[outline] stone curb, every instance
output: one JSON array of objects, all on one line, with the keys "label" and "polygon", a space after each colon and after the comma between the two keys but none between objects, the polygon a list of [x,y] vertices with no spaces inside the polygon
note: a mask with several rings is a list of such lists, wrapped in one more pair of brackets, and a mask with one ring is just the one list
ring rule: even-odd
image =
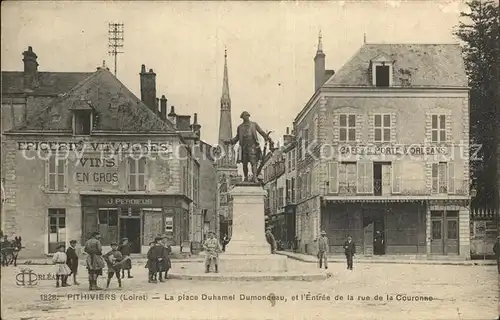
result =
[{"label": "stone curb", "polygon": [[[464,261],[452,261],[430,260],[389,260],[367,259],[354,259],[355,263],[372,264],[409,264],[432,265],[451,265],[474,266],[490,266],[497,265],[495,261],[472,260]],[[288,258],[308,263],[318,263],[318,261],[310,256],[305,256],[303,257],[282,252],[277,252],[277,254],[283,255],[288,257]],[[329,263],[345,263],[345,259],[336,257],[327,259]]]},{"label": "stone curb", "polygon": [[281,274],[268,274],[256,273],[234,274],[183,274],[169,273],[168,279],[187,280],[217,281],[280,281],[284,280],[297,281],[310,281],[325,280],[333,275],[331,273],[315,274],[286,274],[286,272]]}]

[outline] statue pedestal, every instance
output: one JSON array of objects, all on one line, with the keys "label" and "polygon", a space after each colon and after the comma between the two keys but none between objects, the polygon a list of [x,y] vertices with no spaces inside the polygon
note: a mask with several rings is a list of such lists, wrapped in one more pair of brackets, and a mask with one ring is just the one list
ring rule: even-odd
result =
[{"label": "statue pedestal", "polygon": [[230,192],[233,199],[233,217],[232,234],[230,242],[226,248],[226,252],[220,255],[220,269],[222,273],[227,272],[265,272],[269,271],[278,272],[283,272],[287,271],[287,256],[275,255],[271,254],[270,246],[266,240],[265,233],[264,196],[267,194],[259,184],[247,183],[242,183],[236,185]]}]

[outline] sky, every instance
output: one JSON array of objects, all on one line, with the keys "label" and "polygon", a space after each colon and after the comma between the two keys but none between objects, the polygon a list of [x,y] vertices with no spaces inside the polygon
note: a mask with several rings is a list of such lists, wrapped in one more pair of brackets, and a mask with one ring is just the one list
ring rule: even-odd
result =
[{"label": "sky", "polygon": [[118,56],[117,78],[140,98],[139,74],[142,63],[156,72],[157,96],[166,95],[169,107],[174,104],[177,114],[198,115],[203,140],[215,144],[218,138],[220,99],[222,87],[224,50],[227,46],[230,93],[232,104],[233,132],[240,121],[239,116],[244,109],[251,114],[251,119],[259,123],[264,130],[273,130],[272,139],[279,140],[314,92],[314,58],[320,29],[322,34],[327,69],[338,70],[363,44],[365,33],[367,43],[453,43],[457,41],[451,32],[459,22],[459,13],[466,8],[461,1],[388,1],[353,1],[225,2],[221,1],[193,2],[186,1],[168,2],[121,2],[58,2],[1,2],[1,71],[23,70],[22,53],[30,45],[38,56],[39,71],[80,72],[91,72],[101,65],[103,60],[113,73],[114,59],[108,55],[108,22],[124,23],[124,53]]}]

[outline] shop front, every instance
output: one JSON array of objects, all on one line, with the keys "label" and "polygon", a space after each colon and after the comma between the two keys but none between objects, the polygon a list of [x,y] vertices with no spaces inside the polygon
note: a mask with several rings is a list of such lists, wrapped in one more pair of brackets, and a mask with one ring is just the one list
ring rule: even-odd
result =
[{"label": "shop front", "polygon": [[172,246],[179,246],[184,242],[189,240],[189,207],[187,198],[181,196],[159,195],[81,195],[82,219],[82,244],[86,241],[92,232],[97,231],[101,233],[101,242],[103,246],[108,246],[113,242],[127,237],[132,247],[133,253],[146,253],[150,243],[157,235],[164,235],[168,237]]}]

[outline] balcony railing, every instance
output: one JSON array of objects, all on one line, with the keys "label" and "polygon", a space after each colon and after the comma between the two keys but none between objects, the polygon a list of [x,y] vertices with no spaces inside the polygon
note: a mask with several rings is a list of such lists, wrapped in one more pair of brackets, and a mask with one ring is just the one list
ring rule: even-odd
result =
[{"label": "balcony railing", "polygon": [[392,181],[385,181],[381,179],[373,179],[366,181],[366,185],[361,185],[354,181],[339,181],[337,188],[328,187],[326,194],[348,196],[357,196],[368,195],[377,196],[400,195],[411,195],[415,196],[434,195],[469,195],[469,188],[468,181],[464,179],[447,179],[446,182],[435,184],[437,182],[420,178],[405,179],[398,182],[398,185],[394,186]]}]

